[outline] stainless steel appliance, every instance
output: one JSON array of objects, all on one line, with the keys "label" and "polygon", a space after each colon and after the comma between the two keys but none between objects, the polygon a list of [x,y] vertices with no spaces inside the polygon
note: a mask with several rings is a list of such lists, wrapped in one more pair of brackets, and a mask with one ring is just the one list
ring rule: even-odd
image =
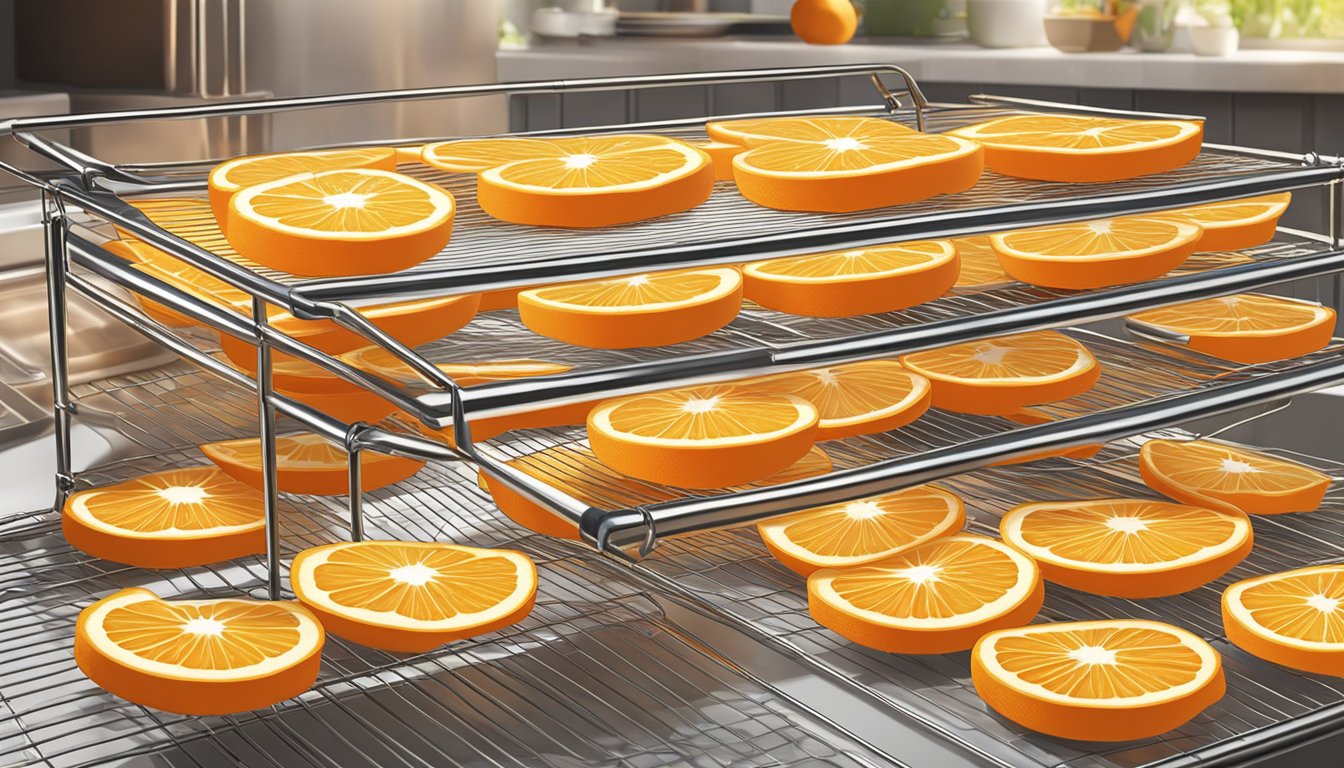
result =
[{"label": "stainless steel appliance", "polygon": [[[237,263],[200,204],[182,203],[145,218],[127,202],[161,193],[201,197],[206,163],[117,167],[70,155],[40,134],[120,118],[96,115],[16,123],[15,136],[68,169],[59,178],[32,179],[53,202],[47,227],[56,373],[57,482],[61,492],[192,462],[200,442],[297,427],[316,431],[352,452],[379,450],[432,460],[416,477],[378,493],[346,499],[267,496],[277,518],[269,556],[180,571],[144,572],[93,560],[63,543],[56,513],[34,509],[0,518],[0,572],[8,602],[0,610],[0,762],[294,765],[677,765],[1164,766],[1248,762],[1338,731],[1344,723],[1344,680],[1293,673],[1240,653],[1220,636],[1217,587],[1142,603],[1052,591],[1047,619],[1143,615],[1181,623],[1220,647],[1227,665],[1229,694],[1175,734],[1116,746],[1063,742],[1024,730],[988,712],[970,687],[965,656],[911,657],[861,650],[811,622],[801,581],[770,558],[746,523],[781,512],[941,478],[969,501],[975,530],[990,530],[1002,510],[1023,499],[1142,494],[1132,458],[1140,442],[1198,417],[1240,420],[1247,410],[1301,396],[1306,404],[1239,428],[1245,436],[1286,416],[1317,424],[1338,413],[1335,394],[1304,394],[1344,381],[1344,343],[1279,364],[1235,365],[1165,343],[1086,326],[1148,307],[1248,290],[1289,280],[1317,279],[1326,298],[1344,265],[1339,230],[1322,235],[1282,229],[1271,243],[1242,253],[1197,256],[1177,273],[1149,282],[1079,294],[1014,285],[955,293],[904,312],[839,320],[790,317],[751,306],[726,330],[672,349],[580,350],[527,334],[513,312],[489,312],[455,335],[413,351],[398,346],[357,313],[357,307],[405,296],[461,293],[696,264],[722,264],[843,247],[1149,211],[1315,185],[1327,185],[1337,211],[1344,164],[1337,158],[1208,145],[1194,162],[1169,174],[1110,184],[1067,186],[991,177],[968,193],[892,209],[841,215],[783,214],[747,204],[725,181],[708,203],[679,218],[582,233],[531,229],[485,219],[468,180],[407,163],[402,170],[447,186],[457,197],[463,236],[421,266],[390,276],[310,281]],[[1054,422],[1026,427],[995,418],[935,413],[900,431],[826,444],[837,471],[784,486],[692,494],[660,486],[641,502],[590,506],[566,487],[564,466],[525,476],[505,462],[584,437],[580,428],[525,430],[474,443],[462,417],[503,414],[628,392],[876,357],[1021,330],[1065,326],[1092,349],[1107,371],[1094,391],[1050,409]],[[523,549],[542,566],[537,610],[518,627],[409,658],[330,640],[317,687],[270,710],[224,718],[183,718],[141,709],[101,692],[75,670],[68,651],[74,616],[88,603],[118,586],[144,585],[163,595],[284,595],[283,564],[296,549],[359,536],[453,541]],[[309,316],[326,316],[380,344],[434,382],[417,389],[370,377],[253,319],[210,305],[144,275],[102,247],[115,226],[270,302]],[[880,64],[437,89],[348,97],[356,102],[592,88],[649,88],[874,74],[874,104],[853,110],[937,131],[1002,114],[1089,108],[983,97],[969,104],[928,104],[903,70]],[[396,402],[408,414],[376,425],[345,424],[278,394],[214,357],[218,331],[304,358]],[[151,372],[67,385],[65,297],[80,295],[185,358]],[[1335,489],[1317,514],[1257,524],[1258,548],[1228,579],[1341,557],[1344,499]],[[578,528],[580,543],[530,535],[500,518],[476,483],[478,469],[504,481]],[[501,350],[573,364],[575,372],[463,389],[432,364],[495,357]],[[109,460],[76,475],[66,436],[85,409],[114,416],[129,444]],[[258,114],[324,106],[320,98],[209,106],[145,117]],[[1099,459],[986,468],[1002,458],[1110,440]],[[112,286],[149,297],[198,319],[203,328],[176,332],[155,324]],[[702,120],[639,128],[703,139]],[[1343,456],[1293,456],[1338,477]],[[453,445],[425,436],[420,425],[454,428]]]}]

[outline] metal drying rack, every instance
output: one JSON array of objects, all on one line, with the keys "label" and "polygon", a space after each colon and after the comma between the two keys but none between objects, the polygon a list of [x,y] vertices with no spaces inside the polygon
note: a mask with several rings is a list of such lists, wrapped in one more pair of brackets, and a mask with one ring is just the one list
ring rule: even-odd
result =
[{"label": "metal drying rack", "polygon": [[[209,163],[115,164],[101,161],[42,135],[46,131],[156,119],[198,119],[417,100],[849,77],[870,77],[878,104],[823,112],[877,115],[934,131],[1006,114],[1059,111],[1130,117],[1176,117],[986,96],[969,105],[930,104],[907,72],[893,65],[837,66],[444,87],[12,120],[0,129],[61,167],[42,173],[2,166],[43,191],[57,447],[57,507],[74,487],[69,434],[77,409],[66,377],[66,292],[72,288],[131,326],[208,371],[257,392],[267,522],[266,593],[281,595],[275,444],[277,412],[344,447],[349,456],[350,537],[363,538],[364,520],[359,458],[365,449],[431,461],[467,461],[573,524],[599,550],[627,557],[647,555],[661,538],[755,520],[790,510],[926,482],[1016,456],[1121,437],[1188,419],[1272,401],[1344,380],[1344,357],[1335,349],[1289,365],[1231,368],[1215,380],[1040,425],[1003,431],[906,456],[886,457],[789,484],[623,507],[599,508],[506,463],[506,453],[472,441],[469,420],[605,396],[885,356],[995,335],[1076,324],[1280,282],[1344,272],[1339,226],[1341,159],[1206,144],[1196,161],[1172,173],[1106,185],[1059,185],[987,175],[969,192],[889,209],[840,216],[786,213],[755,207],[722,182],[709,202],[678,217],[592,232],[547,231],[490,221],[479,209],[468,181],[418,168],[408,171],[450,188],[458,199],[457,235],[444,251],[417,267],[389,275],[307,281],[260,268],[239,258],[200,213],[154,219],[129,202],[164,195],[200,195]],[[837,248],[973,233],[1178,207],[1317,185],[1329,186],[1331,220],[1325,237],[1283,230],[1274,244],[1285,253],[1133,285],[1078,294],[1014,289],[986,293],[985,303],[939,299],[932,316],[912,321],[909,313],[797,325],[793,340],[773,340],[729,327],[701,345],[645,351],[556,375],[463,389],[422,351],[407,348],[369,322],[356,308],[396,298],[473,292],[697,265],[733,263]],[[303,359],[391,401],[425,427],[452,428],[452,444],[392,424],[343,423],[274,391],[271,360],[275,351]],[[429,383],[419,391],[366,373],[279,332],[267,321],[268,304],[305,319],[328,319],[386,349]],[[198,299],[135,269],[102,246],[108,224],[252,295],[250,318]],[[258,347],[255,380],[211,355],[197,340],[162,327],[106,289],[118,285]],[[533,134],[653,131],[681,137],[703,136],[703,118]],[[788,325],[785,317],[752,310],[750,320],[770,329]],[[904,87],[892,92],[882,77],[899,77]]]}]

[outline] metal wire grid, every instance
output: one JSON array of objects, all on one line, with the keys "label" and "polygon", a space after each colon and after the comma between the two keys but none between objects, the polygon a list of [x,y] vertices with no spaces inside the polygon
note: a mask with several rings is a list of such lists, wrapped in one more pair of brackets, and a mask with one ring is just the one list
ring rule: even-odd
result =
[{"label": "metal wire grid", "polygon": [[[91,558],[66,546],[52,513],[0,528],[0,765],[84,766],[89,765],[408,766],[649,766],[698,764],[863,766],[882,762],[881,758],[729,667],[669,618],[644,587],[620,570],[565,543],[523,533],[493,516],[469,472],[439,465],[391,489],[370,495],[366,525],[373,538],[454,542],[523,549],[538,563],[542,582],[532,616],[513,628],[417,656],[384,653],[328,637],[320,680],[308,694],[264,711],[225,717],[182,717],[134,706],[97,688],[78,671],[71,655],[74,621],[81,608],[117,589],[136,585],[176,598],[237,597],[260,590],[265,571],[259,557],[180,571],[144,571]],[[318,497],[286,497],[282,518],[286,560],[301,548],[346,539],[343,504]],[[147,446],[146,455],[81,475],[81,483],[99,485],[163,468],[200,463],[200,457],[185,451],[156,451]]]},{"label": "metal wire grid", "polygon": [[[1344,680],[1294,671],[1256,659],[1228,643],[1223,636],[1219,609],[1221,592],[1229,583],[1251,576],[1344,559],[1344,488],[1334,485],[1321,509],[1316,513],[1254,519],[1256,545],[1250,556],[1229,574],[1198,590],[1172,597],[1144,600],[1098,597],[1050,584],[1040,620],[1059,621],[1127,617],[1160,620],[1186,627],[1210,641],[1223,654],[1229,694],[1185,726],[1154,739],[1108,746],[1061,740],[1028,731],[988,710],[970,685],[968,652],[926,657],[890,654],[863,648],[817,625],[808,615],[805,580],[772,559],[753,528],[718,531],[670,541],[635,568],[790,647],[811,664],[856,683],[893,707],[935,724],[945,735],[980,752],[987,761],[1002,765],[1107,768],[1144,765],[1196,754],[1199,749],[1329,707],[1344,706]],[[1028,465],[987,469],[942,482],[966,501],[970,531],[997,537],[997,519],[1015,504],[1042,500],[1111,497],[1157,497],[1138,478],[1136,456],[1142,438],[1113,443],[1097,462],[1052,459]],[[1308,462],[1337,477],[1343,465],[1310,458]],[[1185,436],[1174,429],[1161,436]]]},{"label": "metal wire grid", "polygon": [[[401,164],[400,171],[450,190],[457,203],[452,241],[438,254],[405,272],[410,274],[534,263],[559,258],[608,253],[620,253],[656,246],[679,246],[729,242],[743,238],[806,231],[832,224],[907,220],[929,214],[1159,190],[1192,183],[1248,177],[1301,168],[1300,163],[1205,148],[1196,159],[1177,170],[1119,182],[1097,183],[1054,183],[1010,178],[986,171],[974,188],[962,193],[875,210],[833,214],[776,211],[756,205],[739,195],[732,181],[718,181],[710,200],[691,211],[615,227],[581,230],[524,226],[493,219],[477,205],[474,174],[448,174],[417,163]],[[293,285],[307,280],[260,266],[239,256],[220,233],[203,195],[175,195],[166,202],[160,202],[149,215],[157,225],[277,282]],[[948,109],[932,113],[928,130],[938,132],[1009,114],[1020,114],[1020,110],[984,107],[976,109]],[[706,140],[703,128],[653,131],[691,140]],[[131,202],[153,199],[152,193],[125,196]],[[905,115],[888,119],[910,121]]]},{"label": "metal wire grid", "polygon": [[[1051,419],[1072,417],[1294,369],[1299,366],[1338,357],[1344,350],[1344,345],[1335,345],[1304,358],[1252,366],[1240,366],[1164,344],[1114,338],[1090,331],[1070,330],[1066,333],[1087,345],[1102,367],[1101,379],[1089,392],[1066,401],[1030,409]],[[599,509],[620,510],[694,496],[719,496],[733,489],[696,491],[632,480],[596,464],[588,449],[583,426],[538,430],[519,430],[481,443],[478,447],[488,457],[502,462],[528,457],[528,472],[549,485]],[[908,426],[890,432],[824,442],[818,446],[828,454],[837,470],[859,467],[894,457],[960,444],[978,437],[1021,427],[1019,423],[997,417],[964,415],[935,409]],[[551,449],[543,458],[536,454]]]}]

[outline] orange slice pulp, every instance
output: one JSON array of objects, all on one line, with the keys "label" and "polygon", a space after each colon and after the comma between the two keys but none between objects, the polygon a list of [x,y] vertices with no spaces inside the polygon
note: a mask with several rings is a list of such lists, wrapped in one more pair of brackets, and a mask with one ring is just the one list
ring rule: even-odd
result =
[{"label": "orange slice pulp", "polygon": [[1191,349],[1223,359],[1252,364],[1288,359],[1320,350],[1330,343],[1335,329],[1336,311],[1312,302],[1260,294],[1238,294],[1143,311],[1127,318],[1128,325],[1142,333],[1154,329],[1187,337],[1186,345]]},{"label": "orange slice pulp", "polygon": [[1002,539],[1037,560],[1047,580],[1088,593],[1133,598],[1145,598],[1179,594],[1200,587],[1223,575],[1248,555],[1254,542],[1251,523],[1245,514],[1141,499],[1102,499],[1022,504],[1009,511],[1000,521]]},{"label": "orange slice pulp", "polygon": [[1330,477],[1300,464],[1239,447],[1202,440],[1180,441],[1156,439],[1145,442],[1140,450],[1139,465],[1142,478],[1150,488],[1183,503],[1233,509],[1257,515],[1315,511],[1320,506],[1331,483]]},{"label": "orange slice pulp", "polygon": [[994,539],[964,533],[940,538],[874,563],[855,567],[817,570],[808,577],[809,610],[817,622],[860,645],[892,653],[937,654],[969,649],[986,631],[1028,623],[1039,611],[1044,601],[1044,587],[1039,570],[1030,558]]},{"label": "orange slice pulp", "polygon": [[843,317],[894,311],[935,299],[953,286],[959,272],[959,258],[950,241],[932,240],[777,259],[746,264],[743,268],[744,293],[747,298],[766,308],[798,315],[820,317]]},{"label": "orange slice pulp", "polygon": [[950,131],[952,135],[973,141],[985,147],[985,165],[997,173],[1020,178],[1069,182],[1113,181],[1172,170],[1188,163],[1198,155],[1202,142],[1203,126],[1201,122],[1169,120],[1130,120],[1090,116],[1037,114],[1004,117]]},{"label": "orange slice pulp", "polygon": [[1051,331],[1040,331],[961,344],[906,355],[899,359],[904,367],[930,380],[933,388],[932,403],[934,407],[965,413],[992,415],[1012,415],[1026,406],[1068,399],[1086,392],[1099,380],[1101,367],[1086,347],[1066,335]]}]

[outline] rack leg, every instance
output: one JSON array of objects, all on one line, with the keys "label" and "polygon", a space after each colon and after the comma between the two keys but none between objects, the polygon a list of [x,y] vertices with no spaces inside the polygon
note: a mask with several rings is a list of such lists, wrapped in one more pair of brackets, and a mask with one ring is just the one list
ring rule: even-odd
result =
[{"label": "rack leg", "polygon": [[[1342,239],[1344,235],[1341,231],[1341,218],[1344,214],[1344,201],[1341,194],[1341,184],[1338,180],[1327,185],[1328,193],[1328,235],[1332,248],[1338,250],[1341,246]],[[1337,312],[1344,312],[1344,275],[1337,273],[1333,276],[1334,300],[1332,306]]]},{"label": "rack leg", "polygon": [[350,524],[350,541],[359,542],[365,539],[362,497],[362,474],[361,457],[362,451],[358,448],[348,449],[349,502]]},{"label": "rack leg", "polygon": [[45,231],[45,253],[47,276],[47,292],[56,456],[57,468],[55,478],[56,491],[54,508],[60,510],[74,486],[71,444],[72,415],[76,409],[71,399],[68,382],[66,261],[66,220],[47,193],[43,193],[43,204]]},{"label": "rack leg", "polygon": [[[264,336],[259,333],[257,348],[257,371],[256,375],[258,402],[260,449],[263,473],[263,487],[266,548],[267,593],[271,600],[281,599],[279,537],[277,462],[275,427],[275,411],[268,398],[272,391],[272,351]],[[268,323],[265,300],[253,298],[253,320],[259,328]]]}]

